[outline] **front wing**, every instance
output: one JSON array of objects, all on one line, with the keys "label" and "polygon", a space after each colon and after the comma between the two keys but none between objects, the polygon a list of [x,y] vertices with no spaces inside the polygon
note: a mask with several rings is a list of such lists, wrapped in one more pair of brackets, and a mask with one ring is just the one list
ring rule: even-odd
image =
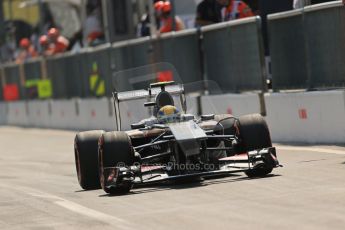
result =
[{"label": "front wing", "polygon": [[171,165],[139,165],[141,164],[125,167],[121,166],[104,168],[103,172],[105,180],[105,186],[108,188],[117,187],[124,183],[131,183],[134,185],[141,185],[154,184],[187,178],[200,177],[219,176],[248,171],[263,164],[272,168],[281,167],[276,156],[276,149],[272,147],[252,151],[238,155],[233,156],[220,159],[216,170],[201,170],[198,168],[195,170],[187,170],[184,174],[174,175],[169,175],[169,170],[171,170]]}]

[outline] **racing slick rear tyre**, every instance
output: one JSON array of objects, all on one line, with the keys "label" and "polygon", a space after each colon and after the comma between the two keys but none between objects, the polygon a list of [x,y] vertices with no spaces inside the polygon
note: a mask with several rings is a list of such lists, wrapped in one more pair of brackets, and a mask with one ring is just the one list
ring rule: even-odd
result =
[{"label": "racing slick rear tyre", "polygon": [[[268,127],[266,122],[263,117],[259,114],[252,114],[248,115],[242,116],[239,119],[239,126],[240,134],[242,141],[241,147],[243,152],[246,152],[259,149],[272,147],[272,143]],[[253,169],[246,171],[245,174],[249,177],[262,177],[272,172],[273,168],[263,163],[263,164],[256,165]]]},{"label": "racing slick rear tyre", "polygon": [[219,115],[215,115],[215,116],[214,120],[218,122],[214,129],[214,132],[221,135],[234,135],[236,132],[236,125],[235,127],[236,120],[232,115],[228,114],[221,114]]},{"label": "racing slick rear tyre", "polygon": [[[215,115],[214,120],[218,122],[214,129],[215,134],[220,135],[235,135],[236,133],[236,120],[232,115],[228,114],[218,114],[220,115]],[[219,140],[212,140],[208,142],[210,146],[215,147],[219,146],[220,142]],[[225,147],[232,147],[232,142],[230,141],[224,140],[224,143]],[[234,154],[233,150],[227,151],[229,156]]]},{"label": "racing slick rear tyre", "polygon": [[100,138],[98,150],[98,158],[99,168],[100,182],[101,186],[106,193],[113,194],[125,194],[129,192],[132,187],[132,183],[128,182],[119,184],[117,187],[107,188],[106,185],[106,180],[104,170],[104,168],[109,167],[113,167],[120,166],[118,167],[131,166],[134,164],[135,160],[134,149],[132,145],[131,141],[128,135],[124,132],[118,131],[108,132],[103,134]]},{"label": "racing slick rear tyre", "polygon": [[99,180],[98,165],[98,142],[100,137],[104,131],[100,130],[81,132],[76,135],[74,144],[75,160],[76,168],[78,179],[80,185],[84,190],[88,190],[97,189],[101,188]]}]

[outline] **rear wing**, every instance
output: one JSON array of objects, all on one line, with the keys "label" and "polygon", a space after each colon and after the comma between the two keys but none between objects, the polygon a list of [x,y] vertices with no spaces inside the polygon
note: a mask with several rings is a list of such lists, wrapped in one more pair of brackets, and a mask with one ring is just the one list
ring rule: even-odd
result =
[{"label": "rear wing", "polygon": [[[150,87],[149,89],[145,90],[146,89],[141,90],[137,90],[121,92],[113,92],[114,100],[119,102],[126,101],[155,97],[158,93],[162,91],[161,88],[155,87]],[[182,84],[179,84],[175,85],[166,85],[165,87],[165,91],[166,91],[173,95],[177,95],[184,94],[184,88]]]},{"label": "rear wing", "polygon": [[185,95],[185,91],[183,85],[181,84],[170,85],[170,81],[168,84],[165,84],[150,85],[150,88],[141,90],[137,90],[121,92],[113,92],[114,104],[115,118],[116,126],[118,131],[121,131],[121,119],[120,106],[120,102],[135,100],[142,99],[148,99],[148,100],[154,97],[159,94],[162,90],[162,85],[163,85],[165,91],[170,93],[172,95],[176,95],[180,96],[180,100],[184,111],[186,113],[187,108]]}]

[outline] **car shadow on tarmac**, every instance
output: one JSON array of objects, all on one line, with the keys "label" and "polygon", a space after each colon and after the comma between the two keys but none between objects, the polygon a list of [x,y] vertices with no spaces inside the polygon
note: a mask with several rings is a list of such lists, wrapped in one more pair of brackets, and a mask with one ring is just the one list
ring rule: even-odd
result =
[{"label": "car shadow on tarmac", "polygon": [[243,181],[256,180],[281,176],[282,175],[275,174],[271,174],[264,177],[258,178],[249,178],[245,176],[238,178],[238,174],[234,174],[232,175],[223,176],[211,177],[213,178],[208,177],[208,178],[203,180],[191,182],[191,181],[181,181],[169,183],[159,184],[152,186],[153,185],[144,186],[146,185],[141,185],[133,188],[130,193],[122,195],[118,195],[106,194],[99,195],[99,197],[111,197],[122,196],[135,195],[155,192],[171,190],[176,189],[174,190],[181,189],[189,189],[203,187],[217,184],[221,184],[237,182]]}]

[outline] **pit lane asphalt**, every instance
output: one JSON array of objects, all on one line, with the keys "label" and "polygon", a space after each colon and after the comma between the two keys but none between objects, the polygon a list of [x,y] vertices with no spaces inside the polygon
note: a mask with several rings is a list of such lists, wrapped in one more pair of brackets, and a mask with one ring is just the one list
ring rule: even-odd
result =
[{"label": "pit lane asphalt", "polygon": [[155,186],[137,189],[124,196],[107,196],[102,190],[86,191],[81,190],[78,184],[75,171],[73,149],[74,132],[6,127],[0,127],[0,229],[171,229],[329,229],[345,229],[345,148],[333,146],[296,146],[278,145],[278,157],[284,168],[275,169],[273,176],[260,179],[248,179],[242,174],[192,184],[172,186]]}]

